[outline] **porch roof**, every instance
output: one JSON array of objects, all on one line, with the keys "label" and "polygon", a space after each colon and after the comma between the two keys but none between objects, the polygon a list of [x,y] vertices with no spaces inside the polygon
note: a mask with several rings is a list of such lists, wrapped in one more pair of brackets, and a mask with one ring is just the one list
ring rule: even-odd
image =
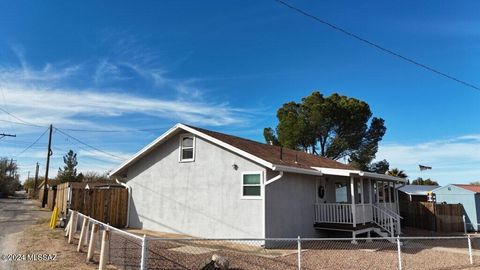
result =
[{"label": "porch roof", "polygon": [[323,174],[324,175],[347,176],[345,177],[355,176],[359,176],[361,177],[377,179],[385,181],[402,182],[402,183],[406,182],[406,179],[401,178],[388,175],[362,171],[360,170],[343,169],[339,169],[320,167],[311,167],[316,170],[317,170]]}]

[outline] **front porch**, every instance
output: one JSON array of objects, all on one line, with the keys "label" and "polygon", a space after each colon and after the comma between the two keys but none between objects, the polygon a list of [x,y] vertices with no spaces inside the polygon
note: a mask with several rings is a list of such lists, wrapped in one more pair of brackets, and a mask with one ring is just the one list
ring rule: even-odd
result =
[{"label": "front porch", "polygon": [[327,230],[350,231],[356,234],[373,231],[375,228],[378,235],[392,237],[401,233],[400,220],[398,205],[398,191],[395,187],[396,181],[358,177],[352,176],[348,177],[330,176],[327,175],[317,179],[317,198],[314,207],[314,226],[319,229]]}]

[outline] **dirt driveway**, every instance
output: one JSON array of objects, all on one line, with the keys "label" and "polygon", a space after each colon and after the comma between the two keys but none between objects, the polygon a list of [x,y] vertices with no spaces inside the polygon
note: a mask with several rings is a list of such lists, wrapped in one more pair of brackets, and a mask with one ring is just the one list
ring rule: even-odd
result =
[{"label": "dirt driveway", "polygon": [[[36,201],[26,199],[26,196],[24,192],[17,192],[14,198],[0,199],[0,251],[1,255],[10,254],[15,252],[19,237],[19,236],[28,226],[36,223],[40,220],[44,220],[50,218],[50,212],[44,209],[40,209],[35,205]],[[0,261],[0,270],[12,269],[11,263]]]}]

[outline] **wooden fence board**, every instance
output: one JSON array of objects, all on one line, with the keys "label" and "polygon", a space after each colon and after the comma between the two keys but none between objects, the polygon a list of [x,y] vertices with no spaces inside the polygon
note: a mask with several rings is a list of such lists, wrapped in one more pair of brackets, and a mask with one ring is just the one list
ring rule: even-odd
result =
[{"label": "wooden fence board", "polygon": [[400,215],[404,218],[402,221],[402,225],[412,227],[433,231],[446,233],[453,232],[463,232],[464,228],[463,221],[464,209],[462,204],[436,204],[432,202],[421,202],[399,201],[400,211]]}]

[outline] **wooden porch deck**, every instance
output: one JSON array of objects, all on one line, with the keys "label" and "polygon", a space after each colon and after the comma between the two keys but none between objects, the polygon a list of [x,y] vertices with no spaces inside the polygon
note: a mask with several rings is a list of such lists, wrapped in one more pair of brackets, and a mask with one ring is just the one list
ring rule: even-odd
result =
[{"label": "wooden porch deck", "polygon": [[375,223],[369,222],[364,225],[365,224],[357,224],[356,227],[353,227],[353,224],[335,223],[315,223],[314,226],[317,229],[325,230],[342,231],[352,232],[362,230],[378,227],[374,224]]}]

